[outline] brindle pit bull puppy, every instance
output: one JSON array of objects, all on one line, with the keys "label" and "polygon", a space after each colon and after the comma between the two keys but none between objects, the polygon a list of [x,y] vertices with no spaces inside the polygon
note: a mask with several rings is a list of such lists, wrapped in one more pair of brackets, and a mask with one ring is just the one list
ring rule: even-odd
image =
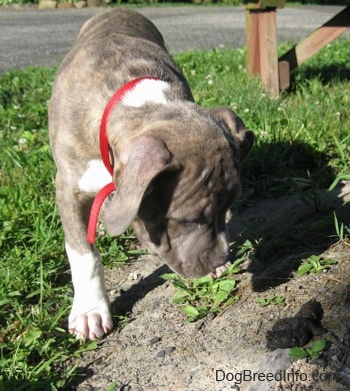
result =
[{"label": "brindle pit bull puppy", "polygon": [[[188,277],[197,277],[209,274],[218,276],[228,265],[229,243],[225,220],[226,211],[239,195],[241,188],[239,175],[240,165],[248,155],[254,139],[252,132],[246,129],[240,118],[228,108],[206,109],[196,105],[184,75],[167,52],[162,36],[155,26],[147,19],[134,11],[118,9],[91,18],[82,28],[75,44],[62,63],[56,77],[49,109],[49,126],[51,145],[57,168],[56,187],[57,199],[65,234],[65,244],[70,263],[75,293],[73,306],[69,319],[69,331],[79,338],[95,339],[110,331],[113,325],[104,280],[103,268],[95,245],[88,242],[86,237],[89,217],[94,197],[107,183],[114,182],[116,190],[104,204],[104,221],[108,231],[114,235],[121,234],[131,223],[138,238],[144,246],[163,259],[175,272]],[[103,164],[99,143],[99,128],[106,105],[117,90],[119,95],[106,121],[106,136],[109,155],[107,163]]]}]

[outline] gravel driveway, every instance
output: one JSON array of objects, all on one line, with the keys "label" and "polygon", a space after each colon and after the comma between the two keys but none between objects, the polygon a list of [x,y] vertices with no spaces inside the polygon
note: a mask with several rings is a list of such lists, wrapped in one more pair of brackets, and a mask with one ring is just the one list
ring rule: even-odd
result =
[{"label": "gravel driveway", "polygon": [[[17,9],[11,8],[0,8],[0,74],[10,69],[22,68],[30,65],[45,66],[55,66],[59,64],[71,46],[82,24],[93,15],[104,11],[104,9],[80,9],[39,11],[35,9]],[[196,7],[173,7],[139,8],[138,11],[152,20],[161,31],[168,45],[169,50],[173,54],[187,50],[200,49],[208,49],[220,47],[235,48],[245,45],[245,28],[244,7],[213,6],[213,7],[198,6]],[[277,14],[278,34],[279,41],[290,40],[295,42],[305,36],[328,20],[343,8],[335,6],[319,6],[315,7],[295,7],[279,10]]]}]

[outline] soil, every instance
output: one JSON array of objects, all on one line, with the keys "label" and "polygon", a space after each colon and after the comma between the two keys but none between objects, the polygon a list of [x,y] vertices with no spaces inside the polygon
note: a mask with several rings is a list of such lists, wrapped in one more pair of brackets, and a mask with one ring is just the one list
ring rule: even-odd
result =
[{"label": "soil", "polygon": [[[75,364],[82,375],[72,389],[80,391],[97,390],[125,390],[136,391],[161,390],[172,391],[235,390],[258,391],[293,390],[345,391],[350,389],[350,265],[350,244],[348,240],[338,241],[335,235],[333,210],[336,210],[338,220],[350,227],[350,183],[343,182],[331,192],[321,190],[314,199],[301,200],[300,195],[290,194],[276,200],[262,200],[233,211],[229,226],[231,237],[235,239],[232,251],[237,251],[237,246],[248,238],[255,244],[256,251],[243,265],[243,272],[237,276],[239,300],[216,318],[210,314],[206,318],[193,323],[185,323],[185,315],[179,305],[172,302],[176,291],[171,282],[162,280],[160,276],[170,270],[158,259],[146,254],[128,265],[106,270],[107,285],[114,313],[128,316],[128,323],[117,326],[113,332],[100,342],[100,349],[85,353]],[[302,305],[310,300],[317,300],[323,308],[322,331],[311,342],[319,338],[327,340],[326,348],[317,359],[292,359],[289,354],[290,348],[271,351],[266,348],[266,336],[278,319],[295,317]],[[309,273],[298,277],[295,272],[303,259],[315,254],[325,259],[333,259],[338,262],[320,273]],[[255,299],[273,295],[285,297],[286,306],[270,305],[261,308]]]}]

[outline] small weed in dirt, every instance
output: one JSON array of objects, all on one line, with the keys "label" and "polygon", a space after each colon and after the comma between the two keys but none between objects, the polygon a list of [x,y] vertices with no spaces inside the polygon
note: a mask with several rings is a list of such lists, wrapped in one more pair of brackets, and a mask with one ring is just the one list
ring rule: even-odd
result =
[{"label": "small weed in dirt", "polygon": [[294,347],[290,349],[290,356],[294,358],[301,359],[309,357],[313,359],[319,358],[321,352],[325,349],[326,345],[326,341],[324,340],[317,340],[310,346],[312,347],[308,348]]},{"label": "small weed in dirt", "polygon": [[319,256],[313,255],[306,259],[303,259],[303,262],[299,267],[296,273],[300,276],[309,273],[319,273],[326,269],[327,269],[332,265],[337,263],[337,261],[333,259],[324,259]]},{"label": "small weed in dirt", "polygon": [[[340,242],[344,242],[346,240],[346,236],[350,235],[350,226],[348,225],[344,225],[344,223],[342,221],[341,224],[338,220],[336,213],[334,211],[334,221],[336,233],[338,238]],[[345,234],[344,232],[345,230]]]},{"label": "small weed in dirt", "polygon": [[270,305],[274,305],[285,306],[285,298],[281,296],[269,296],[265,298],[257,298],[256,301],[259,305],[259,306],[264,307]]},{"label": "small weed in dirt", "polygon": [[120,381],[115,380],[117,381],[114,381],[110,384],[106,390],[107,391],[113,391],[117,389],[116,387],[118,386],[119,382]]},{"label": "small weed in dirt", "polygon": [[216,279],[206,276],[196,279],[191,279],[183,278],[173,273],[161,275],[163,279],[172,281],[173,285],[178,289],[173,302],[182,305],[182,309],[187,316],[186,321],[191,322],[196,321],[206,316],[210,313],[217,315],[240,298],[233,293],[236,288],[237,282],[233,276],[242,270],[238,265],[243,262],[244,258],[239,258]]}]

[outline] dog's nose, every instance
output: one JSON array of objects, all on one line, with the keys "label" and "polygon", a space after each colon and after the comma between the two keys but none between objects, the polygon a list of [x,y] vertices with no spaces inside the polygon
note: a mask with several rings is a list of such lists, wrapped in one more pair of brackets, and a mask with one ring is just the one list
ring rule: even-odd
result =
[{"label": "dog's nose", "polygon": [[219,256],[211,257],[209,258],[209,262],[212,269],[216,269],[220,267],[225,265],[228,261],[229,263],[229,255],[226,253],[224,253]]}]

